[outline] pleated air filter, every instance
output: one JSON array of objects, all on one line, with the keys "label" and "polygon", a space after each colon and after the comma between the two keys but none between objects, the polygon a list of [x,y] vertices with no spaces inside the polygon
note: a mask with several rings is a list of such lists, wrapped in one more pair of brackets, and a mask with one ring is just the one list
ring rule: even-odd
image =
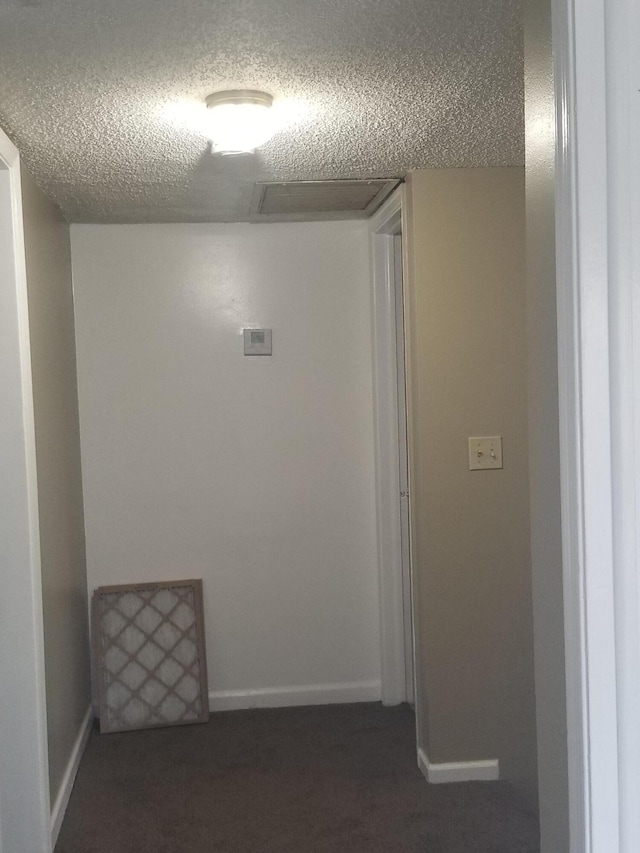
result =
[{"label": "pleated air filter", "polygon": [[93,635],[97,666],[101,732],[113,732],[144,728],[206,722],[209,716],[202,599],[202,583],[199,579],[164,583],[154,583],[99,587],[93,594]]}]

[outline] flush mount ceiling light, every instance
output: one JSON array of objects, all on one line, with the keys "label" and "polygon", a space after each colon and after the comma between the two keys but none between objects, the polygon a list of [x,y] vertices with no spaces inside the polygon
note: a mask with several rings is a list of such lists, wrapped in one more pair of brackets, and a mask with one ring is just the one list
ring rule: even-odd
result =
[{"label": "flush mount ceiling light", "polygon": [[210,112],[210,131],[214,151],[221,154],[250,153],[269,139],[275,132],[271,111],[273,99],[270,94],[253,90],[232,90],[213,93],[207,97],[206,104]]}]

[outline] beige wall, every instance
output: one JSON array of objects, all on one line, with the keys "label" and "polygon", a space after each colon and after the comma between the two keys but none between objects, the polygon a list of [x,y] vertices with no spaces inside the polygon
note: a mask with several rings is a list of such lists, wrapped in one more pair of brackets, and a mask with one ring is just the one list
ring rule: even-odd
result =
[{"label": "beige wall", "polygon": [[49,201],[23,168],[22,190],[31,340],[42,566],[47,708],[51,801],[53,806],[83,718],[90,703],[86,575],[80,458],[69,228],[55,205]]},{"label": "beige wall", "polygon": [[551,40],[551,0],[529,0],[525,5],[525,70],[527,267],[529,368],[531,522],[538,752],[540,795],[541,850],[545,853],[569,850],[567,746],[560,490],[555,255],[555,159],[553,70]]},{"label": "beige wall", "polygon": [[[533,808],[536,804],[536,761],[528,481],[524,238],[524,171],[520,168],[422,170],[409,175],[409,215],[405,230],[410,272],[406,297],[408,317],[411,467],[419,665],[418,684],[421,708],[419,743],[433,763],[499,758],[502,777],[513,782]],[[467,438],[482,435],[503,435],[504,470],[468,471]]]}]

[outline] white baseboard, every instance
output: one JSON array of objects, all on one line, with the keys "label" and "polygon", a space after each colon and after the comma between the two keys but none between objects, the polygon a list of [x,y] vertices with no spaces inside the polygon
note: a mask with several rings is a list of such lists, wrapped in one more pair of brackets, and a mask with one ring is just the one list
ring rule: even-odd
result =
[{"label": "white baseboard", "polygon": [[93,723],[94,716],[91,705],[87,710],[79,729],[55,802],[52,807],[50,823],[51,829],[52,849],[55,847],[71,794],[80,762],[86,746]]},{"label": "white baseboard", "polygon": [[431,763],[423,749],[418,749],[418,766],[428,782],[434,784],[456,782],[481,781],[495,781],[499,779],[499,763],[498,759],[477,761],[444,763]]},{"label": "white baseboard", "polygon": [[211,712],[220,711],[259,708],[274,708],[296,706],[333,704],[381,701],[381,685],[378,681],[301,686],[299,687],[266,688],[243,690],[213,691],[209,695],[209,705]]}]

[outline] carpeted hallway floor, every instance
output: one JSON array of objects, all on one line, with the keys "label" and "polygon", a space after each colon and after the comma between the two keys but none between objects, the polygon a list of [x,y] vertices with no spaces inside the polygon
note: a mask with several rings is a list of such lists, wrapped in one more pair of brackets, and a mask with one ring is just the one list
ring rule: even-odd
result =
[{"label": "carpeted hallway floor", "polygon": [[216,713],[208,724],[101,736],[94,730],[81,764],[55,853],[384,853],[539,853],[537,821],[519,808],[506,783],[474,783],[428,786],[416,766],[413,712],[408,707],[384,708],[378,704],[350,705]]}]

